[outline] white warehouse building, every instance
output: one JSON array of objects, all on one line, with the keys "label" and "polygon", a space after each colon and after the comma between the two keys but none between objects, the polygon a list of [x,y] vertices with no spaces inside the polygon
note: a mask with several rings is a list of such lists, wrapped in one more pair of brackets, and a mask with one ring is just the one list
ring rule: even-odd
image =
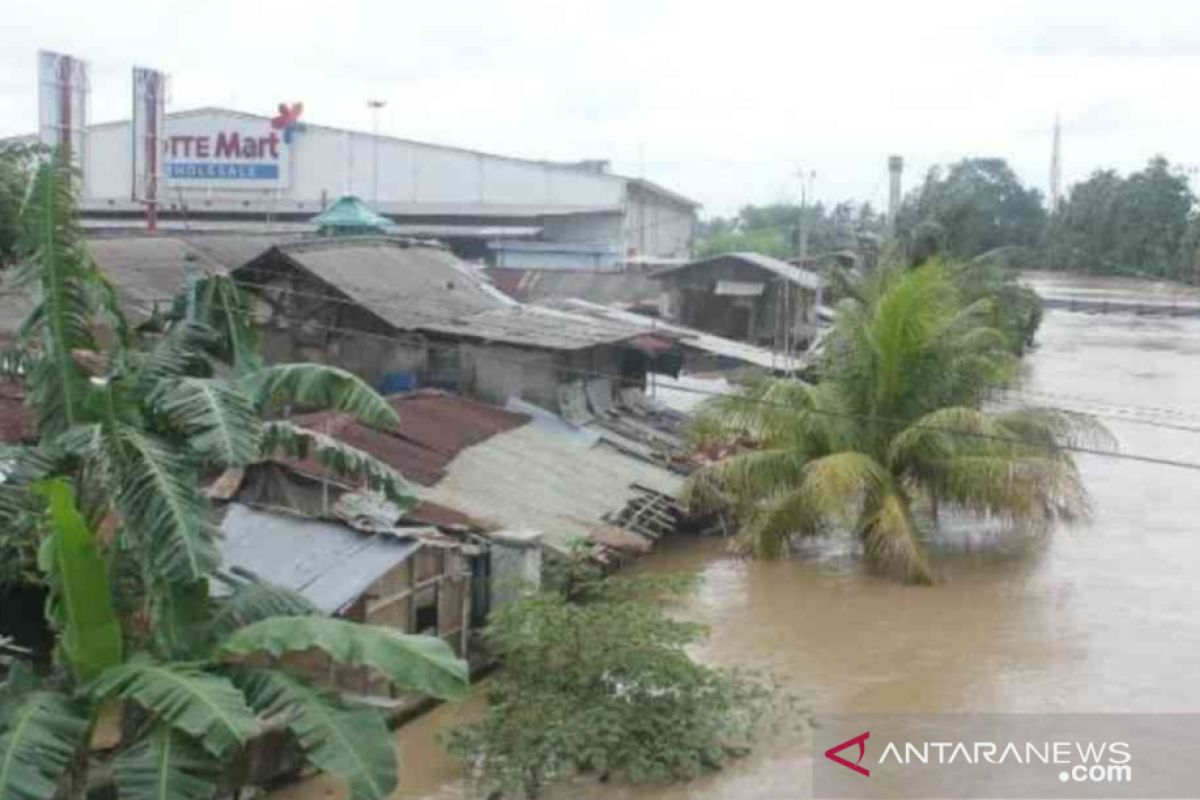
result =
[{"label": "white warehouse building", "polygon": [[[699,204],[647,180],[611,174],[605,161],[562,163],[515,158],[433,144],[215,108],[204,108],[165,115],[156,196],[160,228],[305,230],[311,219],[340,195],[353,194],[396,223],[398,232],[446,239],[456,249],[506,267],[611,268],[628,262],[669,262],[687,260],[693,249]],[[146,202],[134,173],[131,122],[120,121],[87,126],[82,157],[81,211],[86,228],[117,229],[145,226]]]}]

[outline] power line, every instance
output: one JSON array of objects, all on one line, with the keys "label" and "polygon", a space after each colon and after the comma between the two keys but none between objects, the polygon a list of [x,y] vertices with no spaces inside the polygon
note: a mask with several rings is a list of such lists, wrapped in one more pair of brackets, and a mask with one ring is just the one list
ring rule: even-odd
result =
[{"label": "power line", "polygon": [[1200,420],[1200,411],[1193,411],[1169,407],[1114,403],[1095,398],[1071,394],[1037,390],[1019,389],[1008,389],[1003,391],[1009,394],[1016,394],[1028,396],[1042,397],[1118,409],[1127,409],[1138,413],[1155,414],[1187,418]]}]

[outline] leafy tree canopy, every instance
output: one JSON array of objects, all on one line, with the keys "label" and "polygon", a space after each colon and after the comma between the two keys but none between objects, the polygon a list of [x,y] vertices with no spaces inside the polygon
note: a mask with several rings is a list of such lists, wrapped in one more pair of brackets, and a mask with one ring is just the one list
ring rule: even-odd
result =
[{"label": "leafy tree canopy", "polygon": [[486,790],[535,797],[549,782],[581,773],[639,781],[665,781],[689,778],[720,767],[729,757],[744,753],[764,715],[771,695],[766,685],[739,674],[696,663],[685,650],[705,633],[699,625],[670,618],[663,605],[688,587],[686,579],[642,577],[604,578],[577,553],[554,584],[555,589],[515,601],[495,614],[485,634],[505,664],[491,683],[484,721],[454,731],[448,741],[451,750],[476,769]]},{"label": "leafy tree canopy", "polygon": [[1200,239],[1200,220],[1194,214],[1195,200],[1186,177],[1161,156],[1151,160],[1144,169],[1124,177],[1112,170],[1098,170],[1084,181],[1074,185],[1062,205],[1050,219],[1043,250],[1046,267],[1056,269],[1077,270],[1100,274],[1138,275],[1188,280],[1195,277],[1195,256]]},{"label": "leafy tree canopy", "polygon": [[1002,247],[1032,247],[1039,242],[1045,221],[1041,192],[1024,187],[1005,160],[997,158],[968,158],[946,167],[934,167],[929,170],[922,185],[906,197],[897,218],[897,234],[906,245],[914,263],[920,263],[936,252],[943,251],[954,257],[968,258]]},{"label": "leafy tree canopy", "polygon": [[741,541],[748,550],[766,557],[778,556],[799,538],[841,533],[856,536],[870,565],[912,582],[929,583],[934,575],[926,544],[937,529],[939,507],[1037,528],[1085,513],[1087,498],[1068,446],[1104,436],[1085,419],[1048,409],[1019,409],[997,413],[980,410],[988,392],[1012,379],[1016,363],[1011,340],[995,326],[994,298],[965,299],[950,268],[936,262],[914,269],[895,267],[881,270],[838,306],[836,325],[826,344],[826,360],[818,383],[766,378],[737,396],[713,401],[696,435],[728,454],[690,477],[686,496],[694,509],[730,512],[740,525]]},{"label": "leafy tree canopy", "polygon": [[[801,207],[793,203],[778,203],[764,206],[746,205],[733,217],[717,217],[702,224],[698,254],[704,256],[739,251],[759,252],[779,258],[789,258],[799,254]],[[863,236],[876,238],[883,233],[884,219],[868,204],[857,205],[845,201],[829,208],[819,203],[804,208],[804,219],[808,240],[808,252],[812,254],[855,249]]]},{"label": "leafy tree canopy", "polygon": [[[201,478],[250,463],[281,449],[302,456],[309,452],[331,469],[355,475],[399,503],[410,499],[402,478],[371,456],[285,422],[262,420],[283,405],[339,408],[381,428],[396,423],[393,409],[353,374],[317,365],[262,366],[251,351],[250,306],[227,279],[211,275],[199,292],[197,318],[172,320],[151,336],[131,330],[104,274],[90,261],[75,224],[74,199],[67,170],[51,159],[38,167],[21,209],[16,278],[37,300],[16,344],[23,356],[6,361],[37,413],[37,443],[4,450],[0,491],[0,552],[24,562],[6,575],[37,580],[50,591],[45,615],[56,636],[53,667],[39,675],[18,665],[0,686],[0,797],[39,800],[83,798],[89,786],[90,734],[105,709],[120,704],[124,724],[111,762],[115,790],[121,800],[207,800],[242,781],[233,768],[256,738],[275,725],[287,730],[308,762],[345,780],[353,800],[383,800],[398,780],[394,752],[384,721],[372,711],[353,707],[289,667],[287,654],[320,651],[332,662],[371,668],[401,689],[449,699],[466,690],[467,668],[442,640],[325,618],[301,597],[266,583],[235,581],[224,571]],[[209,590],[214,579],[233,585],[223,595]]]}]

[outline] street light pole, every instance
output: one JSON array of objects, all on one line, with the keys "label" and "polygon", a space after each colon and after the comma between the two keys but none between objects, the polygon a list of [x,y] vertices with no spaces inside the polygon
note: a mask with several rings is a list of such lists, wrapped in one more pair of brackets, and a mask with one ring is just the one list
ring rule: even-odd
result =
[{"label": "street light pole", "polygon": [[378,158],[379,136],[379,111],[386,105],[386,101],[378,99],[371,99],[366,103],[373,113],[373,139],[372,143],[373,157],[372,161],[373,183],[372,199],[374,210],[378,211],[379,196],[378,191]]},{"label": "street light pole", "polygon": [[[800,203],[797,224],[798,254],[799,268],[805,269],[808,247],[807,204],[810,185],[816,174],[814,170],[807,170],[799,169],[796,174],[800,182]],[[789,374],[794,374],[791,358],[793,346],[794,332],[794,326],[793,311],[791,307],[791,287],[789,283],[785,289],[784,301],[785,305],[785,355],[787,359]]]}]

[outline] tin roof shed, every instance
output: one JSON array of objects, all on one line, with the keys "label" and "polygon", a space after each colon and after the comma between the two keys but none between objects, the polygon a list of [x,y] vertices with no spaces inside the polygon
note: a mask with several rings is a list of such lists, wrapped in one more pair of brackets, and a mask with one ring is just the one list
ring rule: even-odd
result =
[{"label": "tin roof shed", "polygon": [[238,503],[232,503],[221,525],[221,547],[227,562],[270,582],[298,592],[327,614],[338,613],[353,603],[371,584],[414,555],[422,545],[417,538],[402,538],[390,533],[363,534],[339,523],[261,511]]}]

